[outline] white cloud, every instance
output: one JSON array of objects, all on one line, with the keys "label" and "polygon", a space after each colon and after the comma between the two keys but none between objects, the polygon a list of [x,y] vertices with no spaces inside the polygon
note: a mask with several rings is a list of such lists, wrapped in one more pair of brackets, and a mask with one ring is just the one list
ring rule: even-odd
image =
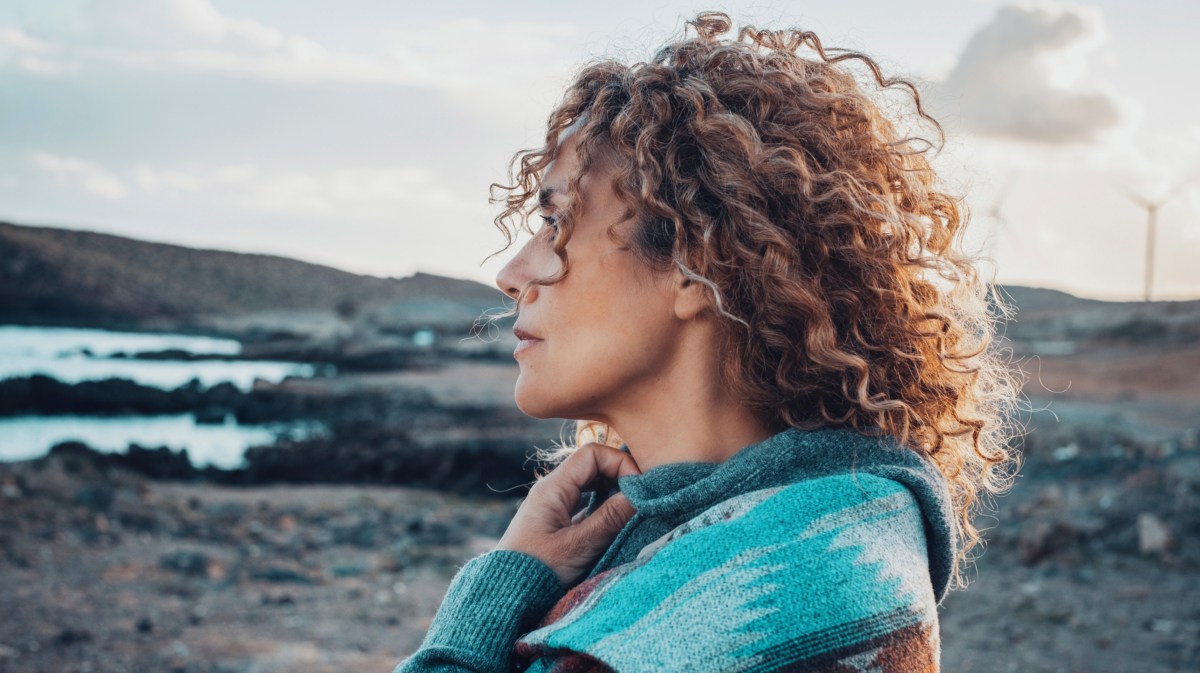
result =
[{"label": "white cloud", "polygon": [[17,28],[0,26],[0,68],[12,65],[28,73],[40,76],[54,76],[75,70],[76,66],[62,60],[59,47],[55,44],[32,36]]},{"label": "white cloud", "polygon": [[23,55],[15,61],[19,67],[28,73],[43,76],[55,76],[78,70],[76,65],[30,55]]},{"label": "white cloud", "polygon": [[117,47],[90,50],[89,56],[129,67],[205,71],[264,80],[297,83],[345,82],[362,84],[420,86],[466,94],[489,93],[529,98],[529,87],[554,80],[574,61],[567,56],[576,30],[571,24],[518,21],[488,23],[478,19],[445,20],[417,28],[381,29],[375,51],[332,50],[316,40],[255,21],[224,15],[208,0],[172,0],[166,4],[155,2],[127,2],[120,17],[106,17],[116,30],[126,32],[128,38]]},{"label": "white cloud", "polygon": [[79,158],[43,152],[34,155],[32,161],[36,167],[61,179],[73,182],[89,193],[108,199],[122,199],[128,196],[142,196],[169,200],[199,197],[208,202],[224,204],[237,210],[275,215],[328,218],[356,218],[378,221],[391,221],[403,218],[414,207],[480,218],[488,213],[487,206],[481,200],[458,197],[446,182],[422,168],[406,166],[339,167],[321,171],[310,171],[262,166],[254,163],[164,168],[141,164],[124,174]]},{"label": "white cloud", "polygon": [[9,27],[0,27],[0,47],[8,48],[13,50],[22,52],[46,54],[55,50],[53,46],[49,43],[29,35],[18,29]]},{"label": "white cloud", "polygon": [[76,180],[87,192],[109,200],[122,199],[128,195],[128,190],[124,183],[116,176],[101,166],[75,157],[69,157],[46,153],[38,153],[33,156],[33,163],[39,168],[60,177]]},{"label": "white cloud", "polygon": [[[348,82],[367,84],[408,84],[415,83],[405,73],[372,58],[354,54],[332,54],[318,47],[308,50],[295,50],[252,53],[213,49],[177,49],[161,57],[142,58],[140,63],[154,67],[173,66],[180,69],[216,72],[265,80],[299,83]],[[132,64],[138,60],[127,60]]]},{"label": "white cloud", "polygon": [[442,22],[428,29],[393,31],[390,36],[393,47],[390,55],[392,62],[412,79],[430,85],[438,85],[459,89],[509,87],[521,84],[537,76],[529,71],[535,69],[542,73],[557,71],[562,68],[567,41],[577,33],[571,24],[549,24],[521,21],[498,23],[487,23],[477,18]]},{"label": "white cloud", "polygon": [[[174,56],[175,61],[186,63],[190,60],[201,68],[211,60],[197,55],[203,54],[233,57],[239,49],[260,57],[267,56],[268,62],[277,68],[279,63],[300,64],[318,64],[332,55],[325,48],[315,41],[306,37],[286,34],[276,28],[251,20],[234,18],[223,15],[207,0],[171,0],[169,6],[171,18],[184,30],[209,42],[224,45],[225,51],[211,52],[182,50]],[[244,60],[247,54],[243,54],[242,66],[249,65],[248,70],[256,70],[251,60]],[[217,59],[217,69],[227,69],[229,62]]]},{"label": "white cloud", "polygon": [[146,166],[140,166],[135,169],[134,176],[135,183],[142,190],[150,194],[160,194],[171,195],[183,192],[196,192],[202,190],[205,186],[206,181],[195,174],[185,171],[156,169]]},{"label": "white cloud", "polygon": [[456,199],[452,191],[424,170],[410,167],[343,167],[321,172],[268,169],[249,162],[210,168],[163,169],[142,165],[134,169],[134,183],[147,194],[168,197],[189,193],[202,193],[240,208],[264,213],[318,216],[397,217],[408,207],[423,206],[456,211],[476,211],[462,199]]},{"label": "white cloud", "polygon": [[282,33],[276,29],[251,20],[235,19],[224,16],[207,0],[170,0],[168,7],[174,19],[183,27],[209,40],[220,41],[227,39],[242,40],[255,47],[262,49],[275,49],[287,40]]},{"label": "white cloud", "polygon": [[1098,8],[1080,5],[1020,4],[1002,5],[992,20],[972,35],[958,61],[942,83],[933,85],[932,101],[938,114],[957,121],[965,130],[1001,138],[1051,144],[1092,143],[1106,138],[1130,125],[1139,113],[1136,103],[1088,80],[1087,56],[1108,39],[1103,16]]}]

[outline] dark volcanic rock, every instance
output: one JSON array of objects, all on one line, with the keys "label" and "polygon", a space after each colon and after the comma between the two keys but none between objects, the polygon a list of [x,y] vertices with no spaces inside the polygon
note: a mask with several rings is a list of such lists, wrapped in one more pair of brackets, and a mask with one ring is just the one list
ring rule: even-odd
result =
[{"label": "dark volcanic rock", "polygon": [[189,576],[200,577],[207,576],[212,559],[204,553],[190,550],[176,550],[161,556],[159,563],[161,568]]},{"label": "dark volcanic rock", "polygon": [[147,448],[132,443],[125,454],[113,454],[112,459],[128,469],[153,478],[168,479],[192,479],[198,474],[190,460],[186,449],[175,451],[167,447]]},{"label": "dark volcanic rock", "polygon": [[49,414],[166,414],[183,413],[199,408],[236,408],[252,405],[252,396],[241,391],[231,383],[225,382],[206,388],[196,379],[171,391],[139,384],[127,379],[114,378],[70,384],[42,375],[0,380],[0,416],[32,413]]},{"label": "dark volcanic rock", "polygon": [[[46,457],[35,460],[35,464],[61,463],[65,472],[72,474],[90,474],[110,472],[113,468],[120,468],[154,478],[182,480],[189,480],[214,473],[213,468],[197,469],[192,465],[185,450],[175,451],[167,447],[147,448],[132,444],[125,453],[114,453],[100,452],[80,442],[63,442],[52,447]],[[105,510],[113,498],[97,490],[104,487],[102,482],[88,484],[74,496],[76,503],[92,509]]]},{"label": "dark volcanic rock", "polygon": [[[157,479],[189,481],[204,479],[225,484],[311,483],[367,483],[405,485],[463,493],[489,495],[530,481],[533,476],[528,461],[529,442],[519,439],[478,439],[422,445],[400,428],[363,426],[360,430],[300,441],[283,441],[275,445],[250,448],[246,454],[246,468],[225,470],[209,466],[197,468],[191,464],[186,450],[176,451],[167,447],[147,448],[132,444],[125,453],[100,453],[77,441],[57,444],[43,460],[63,461],[68,472],[96,472],[120,468]],[[89,484],[70,495],[76,504],[98,511],[106,511],[112,503],[112,495],[103,485]]]},{"label": "dark volcanic rock", "polygon": [[297,432],[269,446],[253,447],[246,453],[247,467],[235,470],[193,467],[186,452],[166,448],[133,446],[121,453],[95,453],[84,445],[69,443],[52,450],[61,458],[81,461],[105,468],[120,467],[155,478],[175,480],[209,479],[220,483],[245,484],[280,482],[347,482],[402,484],[467,493],[487,493],[527,482],[534,476],[527,459],[535,436],[529,419],[508,406],[442,406],[429,390],[395,386],[382,390],[366,388],[343,392],[330,385],[299,384],[263,385],[245,393],[229,383],[204,388],[196,380],[169,392],[120,378],[68,385],[44,376],[0,381],[0,415],[25,413],[132,414],[194,414],[198,423],[220,424],[232,415],[240,424],[312,423],[306,437]]},{"label": "dark volcanic rock", "polygon": [[528,442],[523,440],[470,440],[425,446],[414,441],[409,433],[399,428],[365,426],[358,430],[339,432],[330,437],[251,448],[247,452],[246,480],[251,483],[292,482],[301,483],[328,482],[384,483],[417,486],[464,493],[484,493],[488,487],[501,488],[529,481],[532,475],[526,468]]},{"label": "dark volcanic rock", "polygon": [[0,380],[0,416],[26,414],[148,415],[194,413],[198,422],[221,423],[231,413],[242,423],[254,424],[305,419],[324,421],[375,419],[385,421],[392,415],[432,409],[435,405],[432,395],[422,390],[394,390],[385,395],[369,392],[333,396],[324,394],[297,392],[270,387],[243,392],[231,383],[225,382],[205,388],[197,379],[170,391],[117,378],[68,384],[42,375]]}]

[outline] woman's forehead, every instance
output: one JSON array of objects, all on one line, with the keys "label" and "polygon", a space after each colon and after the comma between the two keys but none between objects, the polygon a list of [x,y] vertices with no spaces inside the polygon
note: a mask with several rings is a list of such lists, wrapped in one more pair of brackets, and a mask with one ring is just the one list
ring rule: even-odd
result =
[{"label": "woman's forehead", "polygon": [[[546,205],[550,198],[569,196],[571,191],[569,181],[582,171],[583,160],[581,150],[575,130],[578,126],[572,125],[560,138],[554,157],[545,167],[540,181],[542,188],[539,195],[542,205]],[[587,170],[583,171],[579,184],[579,190],[582,194],[590,191],[597,180],[602,178],[614,170],[614,164],[603,147],[596,147],[589,153]]]},{"label": "woman's forehead", "polygon": [[560,191],[565,191],[569,177],[578,171],[580,160],[577,139],[575,135],[575,125],[567,129],[559,138],[558,144],[553,157],[544,170],[542,182],[547,185],[556,187]]}]

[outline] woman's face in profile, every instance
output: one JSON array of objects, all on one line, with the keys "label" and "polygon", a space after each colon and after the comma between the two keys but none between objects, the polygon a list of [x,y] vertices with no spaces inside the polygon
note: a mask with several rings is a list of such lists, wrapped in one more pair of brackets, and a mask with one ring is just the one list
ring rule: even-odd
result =
[{"label": "woman's face in profile", "polygon": [[[653,273],[624,243],[634,222],[622,219],[625,206],[611,188],[614,170],[601,161],[580,180],[580,205],[566,249],[570,267],[564,279],[552,285],[532,285],[518,307],[517,332],[522,341],[514,355],[521,369],[515,389],[515,401],[523,412],[533,417],[579,419],[610,422],[614,415],[625,415],[655,391],[655,383],[671,365],[680,343],[681,323],[675,316],[671,274]],[[579,162],[572,135],[561,143],[559,155],[549,166],[540,183],[547,197],[539,214],[547,220],[499,273],[496,281],[501,290],[513,298],[532,280],[554,276],[563,266],[552,245],[556,233],[553,221],[566,206],[568,178],[578,172]],[[615,238],[608,231],[616,223]]]}]

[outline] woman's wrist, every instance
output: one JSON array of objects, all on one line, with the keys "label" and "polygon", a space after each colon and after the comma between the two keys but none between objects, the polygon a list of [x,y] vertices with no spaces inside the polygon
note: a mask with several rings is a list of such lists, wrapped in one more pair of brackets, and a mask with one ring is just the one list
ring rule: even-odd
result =
[{"label": "woman's wrist", "polygon": [[552,568],[535,556],[515,550],[495,549],[468,561],[454,577],[421,647],[468,648],[485,657],[507,657],[512,644],[521,633],[532,628],[543,615],[565,594],[567,589]]}]

